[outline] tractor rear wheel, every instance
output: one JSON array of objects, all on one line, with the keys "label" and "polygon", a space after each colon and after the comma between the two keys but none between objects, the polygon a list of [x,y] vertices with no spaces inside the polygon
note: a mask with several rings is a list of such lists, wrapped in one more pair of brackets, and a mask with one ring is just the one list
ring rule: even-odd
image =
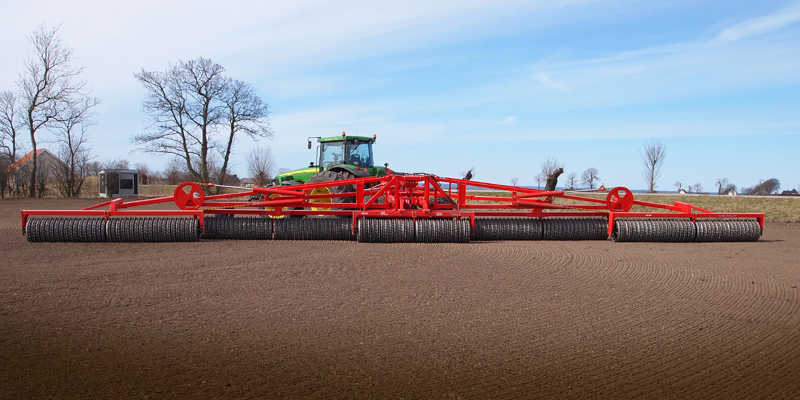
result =
[{"label": "tractor rear wheel", "polygon": [[[345,172],[324,171],[316,174],[310,178],[307,182],[308,183],[334,182],[339,180],[356,178],[349,173]],[[312,189],[311,195],[326,195],[356,192],[355,185],[349,184],[350,185],[329,186]],[[315,199],[311,202],[320,203],[351,203],[356,201],[354,196],[336,197]],[[323,207],[312,207],[313,210],[326,210],[335,208]]]}]

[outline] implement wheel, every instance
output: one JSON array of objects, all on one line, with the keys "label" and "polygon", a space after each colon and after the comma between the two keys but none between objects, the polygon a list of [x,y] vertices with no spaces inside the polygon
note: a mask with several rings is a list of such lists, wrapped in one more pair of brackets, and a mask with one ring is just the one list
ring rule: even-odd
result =
[{"label": "implement wheel", "polygon": [[[339,180],[355,178],[348,173],[346,177],[341,173],[330,171],[323,171],[311,177],[306,183],[334,182]],[[344,193],[351,193],[356,191],[355,186],[351,184],[350,185],[330,186],[314,188],[310,193],[312,195],[328,195]],[[312,199],[308,202],[321,204],[328,203],[350,203],[355,202],[355,197],[331,197],[325,198]],[[321,207],[311,207],[314,211],[336,209],[328,206]]]},{"label": "implement wheel", "polygon": [[632,192],[628,189],[624,187],[616,187],[609,191],[606,200],[607,206],[610,211],[623,212],[628,212],[633,207],[634,199]]},{"label": "implement wheel", "polygon": [[197,210],[203,205],[204,197],[204,193],[200,185],[192,182],[184,182],[177,186],[173,194],[174,200],[178,207],[183,210]]}]

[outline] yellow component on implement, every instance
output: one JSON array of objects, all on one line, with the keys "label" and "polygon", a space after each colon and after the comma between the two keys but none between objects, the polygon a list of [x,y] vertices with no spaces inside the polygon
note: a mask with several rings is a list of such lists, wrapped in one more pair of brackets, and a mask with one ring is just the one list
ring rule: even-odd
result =
[{"label": "yellow component on implement", "polygon": [[[311,190],[310,195],[326,195],[331,196],[331,191],[326,187],[318,187],[320,188],[315,188]],[[309,199],[309,203],[331,203],[333,198],[328,197],[326,198],[321,198]],[[313,207],[312,205],[311,209],[316,211],[323,210],[329,210],[331,207]]]}]

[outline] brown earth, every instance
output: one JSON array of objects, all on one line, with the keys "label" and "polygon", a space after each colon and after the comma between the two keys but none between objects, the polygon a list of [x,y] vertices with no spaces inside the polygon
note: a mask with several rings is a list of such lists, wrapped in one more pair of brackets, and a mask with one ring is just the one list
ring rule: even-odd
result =
[{"label": "brown earth", "polygon": [[762,240],[756,243],[646,244],[603,242],[508,242],[434,245],[333,242],[207,241],[192,243],[129,244],[27,243],[21,234],[19,209],[76,208],[97,200],[0,200],[0,398],[38,398],[592,398],[800,398],[800,223],[767,222]]}]

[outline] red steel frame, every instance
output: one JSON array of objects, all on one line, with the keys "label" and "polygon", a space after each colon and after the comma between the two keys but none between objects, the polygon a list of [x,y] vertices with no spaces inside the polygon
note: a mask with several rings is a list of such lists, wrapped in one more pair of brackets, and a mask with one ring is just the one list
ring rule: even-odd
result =
[{"label": "red steel frame", "polygon": [[[185,182],[177,187],[172,196],[126,202],[119,198],[79,210],[21,210],[23,230],[29,216],[38,215],[118,217],[127,216],[189,216],[198,218],[202,227],[204,214],[265,215],[272,217],[312,215],[329,215],[352,216],[354,228],[359,218],[369,217],[392,218],[469,218],[473,226],[475,217],[529,217],[533,218],[607,216],[610,236],[616,218],[688,218],[694,221],[699,218],[743,218],[756,219],[763,229],[764,213],[717,213],[681,202],[668,205],[635,200],[631,191],[623,187],[612,188],[604,200],[574,195],[562,190],[549,191],[418,174],[410,175],[394,174],[381,177],[372,177],[275,187],[236,188],[238,192],[205,196],[202,186],[216,186],[220,185]],[[173,202],[178,209],[169,210],[129,209],[135,207]],[[354,192],[334,193],[329,188],[351,184],[356,188]],[[645,212],[629,212],[634,205],[643,206],[654,210]],[[255,201],[231,200],[237,198],[255,196],[263,199]],[[570,200],[572,204],[553,204],[555,198]],[[349,202],[333,202],[334,198],[355,199]],[[482,190],[497,194],[471,194],[476,190]]]}]

